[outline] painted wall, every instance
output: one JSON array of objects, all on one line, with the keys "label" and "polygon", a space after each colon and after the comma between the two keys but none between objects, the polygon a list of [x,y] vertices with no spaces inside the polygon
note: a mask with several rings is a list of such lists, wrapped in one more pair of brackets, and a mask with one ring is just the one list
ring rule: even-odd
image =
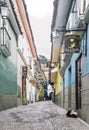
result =
[{"label": "painted wall", "polygon": [[55,84],[55,94],[56,96],[59,92],[60,94],[61,88],[61,76],[59,70],[57,73]]},{"label": "painted wall", "polygon": [[[88,23],[87,34],[87,46],[84,46],[87,48],[87,56],[84,56],[83,54],[82,63],[82,75],[83,77],[89,73],[89,25]],[[85,33],[85,37],[84,40],[85,38],[84,45],[86,44],[86,35]],[[82,46],[83,48],[83,40],[82,42]],[[83,50],[84,49],[82,49],[82,50]]]},{"label": "painted wall", "polygon": [[[17,93],[17,67],[16,62],[17,64],[16,57],[16,36],[14,32],[9,23],[8,24],[8,31],[11,38],[11,56],[10,56],[7,58],[4,57],[2,53],[0,53],[0,96],[1,94],[0,99],[0,105],[1,109],[5,109],[13,106],[16,106],[17,100],[16,101]],[[1,36],[1,31],[0,34]],[[11,100],[11,104],[10,102]]]},{"label": "painted wall", "polygon": [[4,93],[5,94],[10,94],[8,93],[13,94],[17,94],[17,73],[16,58],[16,37],[11,27],[10,26],[9,24],[9,33],[11,37],[11,56],[7,58],[4,57],[3,54],[0,54],[0,80],[1,78],[0,85],[0,92]]},{"label": "painted wall", "polygon": [[[65,89],[64,94],[62,91],[63,95],[62,93],[62,100],[60,101],[64,102],[64,103],[63,107],[67,109],[68,107],[72,107],[76,109],[76,92],[75,88],[76,80],[76,76],[75,78],[76,74],[75,75],[76,71],[76,61],[82,51],[82,60],[81,64],[82,68],[82,84],[81,99],[81,110],[80,108],[79,113],[82,119],[89,123],[89,116],[87,115],[89,107],[88,108],[89,104],[89,88],[88,84],[89,78],[89,26],[88,24],[87,31],[87,39],[86,36],[86,31],[82,37],[80,44],[81,48],[80,46],[81,50],[80,48],[80,53],[74,54],[72,56],[70,62],[65,71],[64,78],[65,79],[64,82],[62,78],[62,89],[63,90],[63,85],[64,87],[64,91]],[[71,73],[68,72],[70,71]],[[70,97],[72,98],[69,98]]]}]

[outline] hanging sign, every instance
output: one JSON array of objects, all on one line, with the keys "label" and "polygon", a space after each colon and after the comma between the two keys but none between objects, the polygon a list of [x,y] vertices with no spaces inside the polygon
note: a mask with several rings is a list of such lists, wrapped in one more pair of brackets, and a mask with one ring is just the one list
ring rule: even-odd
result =
[{"label": "hanging sign", "polygon": [[65,51],[65,52],[69,52],[67,53],[72,52],[79,52],[79,47],[80,35],[76,34],[67,34],[69,35],[65,35],[64,39]]}]

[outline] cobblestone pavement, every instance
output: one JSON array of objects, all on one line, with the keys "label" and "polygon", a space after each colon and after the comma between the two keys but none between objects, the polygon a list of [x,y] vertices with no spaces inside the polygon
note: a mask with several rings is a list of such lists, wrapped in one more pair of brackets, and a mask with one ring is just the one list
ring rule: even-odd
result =
[{"label": "cobblestone pavement", "polygon": [[50,101],[44,101],[42,102],[38,102],[24,106],[22,106],[15,108],[7,110],[1,111],[0,114],[0,130],[89,130],[89,126],[87,125],[77,118],[78,119],[72,118],[67,118],[66,115],[66,111],[58,106],[54,104]]}]

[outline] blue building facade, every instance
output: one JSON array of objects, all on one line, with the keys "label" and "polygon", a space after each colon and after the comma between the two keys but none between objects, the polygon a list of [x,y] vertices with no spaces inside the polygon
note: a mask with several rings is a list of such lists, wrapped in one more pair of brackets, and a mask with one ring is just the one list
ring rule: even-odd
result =
[{"label": "blue building facade", "polygon": [[[61,92],[59,95],[61,96],[61,100],[60,105],[66,109],[68,110],[70,108],[76,109],[78,112],[80,117],[84,120],[89,123],[89,77],[89,0],[78,0],[74,1],[68,0],[66,2],[61,0],[54,0],[54,8],[52,24],[51,29],[52,34],[51,41],[53,42],[52,51],[52,62],[54,62],[59,63],[59,67],[60,73],[62,77],[62,81],[61,86],[62,87]],[[75,42],[72,36],[74,35],[79,35],[80,37],[79,44],[75,44],[77,45],[74,44],[79,42]],[[79,45],[79,52],[75,53],[75,51],[73,51],[73,44],[75,46]],[[65,36],[70,36],[70,38],[66,40],[70,40],[66,42],[65,42]],[[59,49],[58,47],[55,43],[59,44]],[[69,45],[69,46],[66,45],[70,44]],[[67,54],[66,52],[67,50]]]},{"label": "blue building facade", "polygon": [[88,23],[86,31],[83,34],[80,40],[80,49],[79,53],[73,53],[72,55],[69,63],[65,70],[62,80],[62,90],[63,104],[62,104],[64,108],[68,109],[71,108],[76,109],[79,113],[80,117],[84,120],[89,123],[89,117],[87,113],[89,113],[88,111],[89,109],[89,25]]}]

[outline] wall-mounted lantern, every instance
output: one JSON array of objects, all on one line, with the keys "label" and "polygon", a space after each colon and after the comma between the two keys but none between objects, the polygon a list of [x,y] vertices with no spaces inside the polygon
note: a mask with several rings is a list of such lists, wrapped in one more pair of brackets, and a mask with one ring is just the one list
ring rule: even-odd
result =
[{"label": "wall-mounted lantern", "polygon": [[8,6],[1,6],[1,14],[3,21],[3,28],[6,24],[6,20],[9,14],[9,11]]},{"label": "wall-mounted lantern", "polygon": [[56,39],[57,38],[59,38],[59,30],[54,30],[52,33],[52,37]]},{"label": "wall-mounted lantern", "polygon": [[3,54],[6,58],[11,55],[11,38],[6,28],[6,24],[8,15],[9,14],[9,10],[7,6],[1,6],[1,10],[2,22],[3,24],[1,28],[1,40],[2,38],[1,43],[1,50]]},{"label": "wall-mounted lantern", "polygon": [[9,13],[9,11],[8,6],[1,6],[1,12],[2,18],[7,18],[7,17]]},{"label": "wall-mounted lantern", "polygon": [[52,61],[51,63],[51,68],[54,68],[54,64],[55,65]]}]

